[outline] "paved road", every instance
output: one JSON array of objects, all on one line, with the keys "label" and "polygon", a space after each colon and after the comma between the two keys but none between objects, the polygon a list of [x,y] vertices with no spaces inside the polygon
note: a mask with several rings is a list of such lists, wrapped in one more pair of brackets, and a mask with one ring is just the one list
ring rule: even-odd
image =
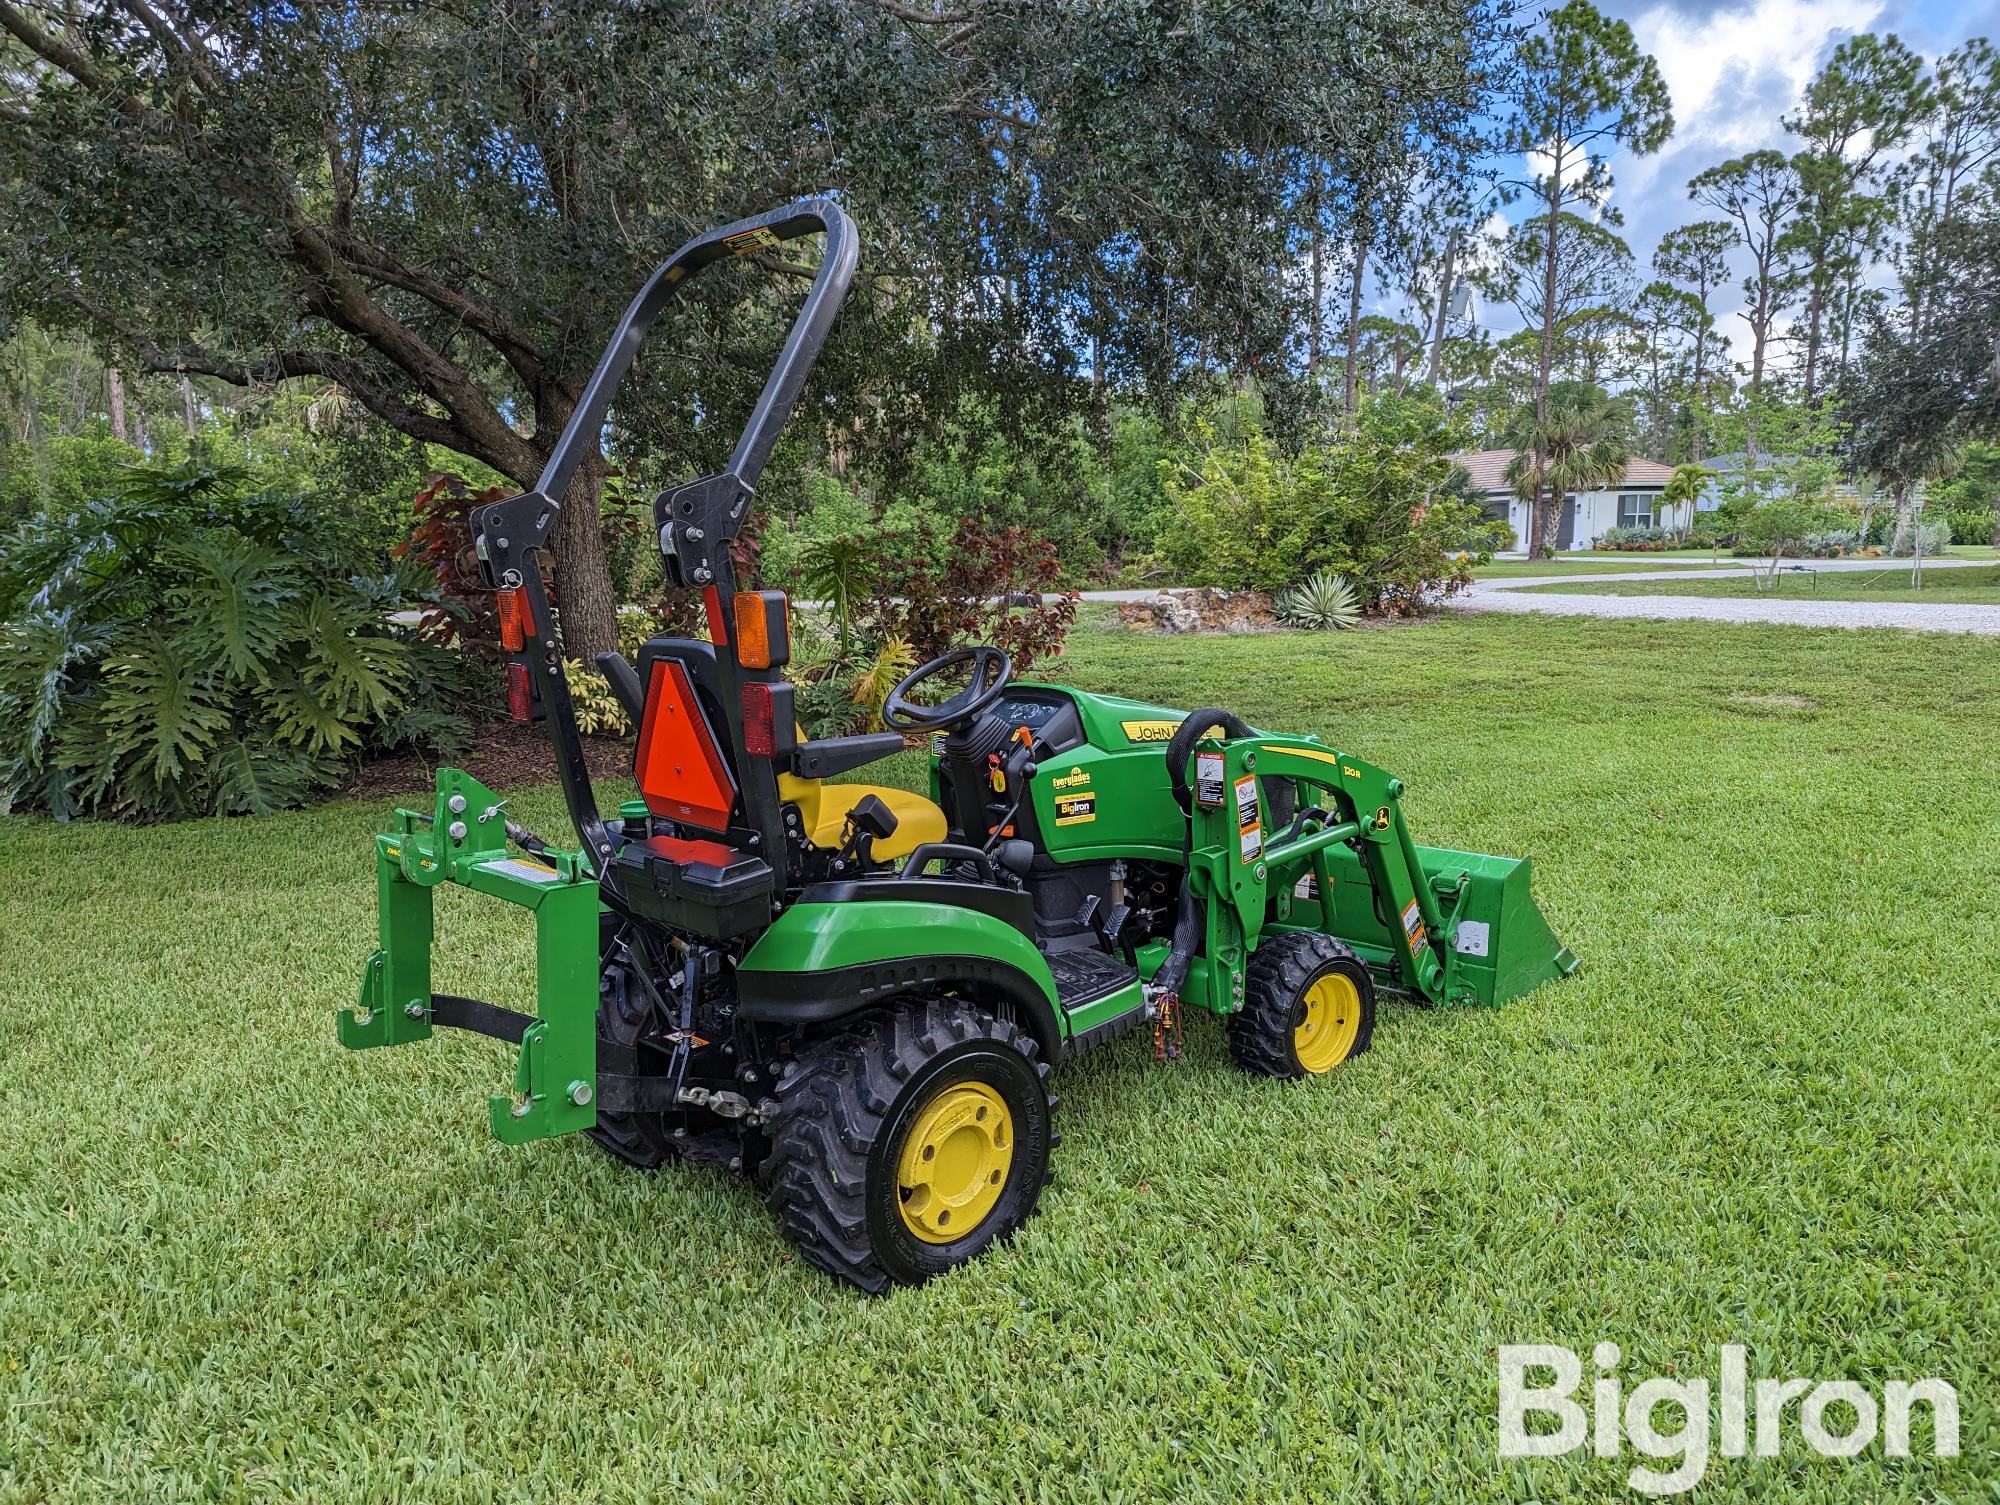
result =
[{"label": "paved road", "polygon": [[[1446,603],[1451,609],[1471,611],[1538,612],[1599,617],[1795,624],[1813,626],[1906,628],[1912,630],[2000,635],[2000,606],[1873,602],[1791,596],[1772,599],[1568,594],[1519,594],[1529,587],[1560,583],[1688,578],[1677,568],[1606,574],[1565,570],[1555,574],[1477,581],[1469,592]],[[1829,574],[1899,568],[1886,560],[1818,561],[1811,567]],[[1925,572],[1992,564],[1986,560],[1951,559],[1926,562]],[[1699,579],[1738,577],[1756,573],[1754,566],[1702,570]],[[1786,584],[1793,587],[1810,585],[1795,577]]]}]

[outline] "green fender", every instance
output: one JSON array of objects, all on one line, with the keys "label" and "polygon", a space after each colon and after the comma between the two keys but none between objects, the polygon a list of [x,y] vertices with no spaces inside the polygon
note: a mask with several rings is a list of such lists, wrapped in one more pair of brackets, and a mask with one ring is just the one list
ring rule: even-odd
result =
[{"label": "green fender", "polygon": [[982,1001],[1013,1005],[1016,1021],[1035,1036],[1046,1058],[1056,1055],[1065,1037],[1052,974],[1037,947],[1012,924],[969,907],[919,900],[886,899],[868,902],[796,903],[782,913],[745,955],[736,972],[740,1016],[767,1023],[804,1024],[834,1020],[901,993],[939,986]]}]

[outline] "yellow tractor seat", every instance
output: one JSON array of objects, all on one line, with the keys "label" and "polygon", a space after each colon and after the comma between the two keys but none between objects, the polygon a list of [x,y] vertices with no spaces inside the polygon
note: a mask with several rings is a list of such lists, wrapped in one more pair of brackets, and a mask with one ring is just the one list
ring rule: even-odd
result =
[{"label": "yellow tractor seat", "polygon": [[876,859],[889,860],[908,856],[919,844],[947,839],[947,820],[938,805],[922,795],[900,789],[854,783],[835,784],[781,772],[778,777],[779,799],[798,807],[807,840],[817,849],[838,849],[850,810],[866,796],[875,795],[896,816],[896,829],[889,837],[876,840],[871,851]]}]

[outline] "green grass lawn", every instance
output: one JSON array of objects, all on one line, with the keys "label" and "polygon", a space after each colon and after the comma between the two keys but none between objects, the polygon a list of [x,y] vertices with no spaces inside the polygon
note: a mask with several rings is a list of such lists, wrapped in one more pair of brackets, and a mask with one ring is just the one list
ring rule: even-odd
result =
[{"label": "green grass lawn", "polygon": [[1820,571],[1815,575],[1780,573],[1774,588],[1762,588],[1759,580],[1748,575],[1711,578],[1562,583],[1525,588],[1523,593],[1586,594],[1634,596],[1700,596],[1738,598],[1772,598],[2000,605],[2000,566],[1956,566],[1924,571],[1921,588],[1911,588],[1909,563],[1885,561],[1878,571]]},{"label": "green grass lawn", "polygon": [[[1495,560],[1474,570],[1475,579],[1494,579],[1565,574],[1616,573],[1666,569],[1697,571],[1711,567],[1705,550],[1699,564],[1677,562],[1694,556],[1671,554],[1579,554],[1535,561],[1515,560]],[[1725,560],[1724,565],[1737,562]]]},{"label": "green grass lawn", "polygon": [[[1951,1379],[1962,1397],[1962,1458],[1831,1461],[1810,1454],[1713,1462],[1697,1500],[1991,1500],[2000,1362],[2000,850],[1997,656],[1975,640],[1761,627],[1469,615],[1397,630],[1216,640],[1082,633],[1066,670],[1072,680],[1323,735],[1400,773],[1420,841],[1535,857],[1540,902],[1583,971],[1498,1011],[1383,1010],[1372,1050],[1321,1081],[1282,1085],[1239,1075],[1213,1021],[1191,1027],[1189,1059],[1166,1068],[1133,1036],[1060,1069],[1058,1180],[1013,1244],[939,1282],[870,1301],[799,1264],[749,1190],[710,1170],[639,1174],[574,1139],[509,1150],[487,1137],[485,1096],[511,1069],[507,1048],[472,1036],[350,1055],[332,1037],[374,935],[370,806],[142,829],[0,820],[5,1002],[0,1017],[0,1501],[1610,1501],[1636,1458],[1496,1459],[1495,1346],[1540,1341],[1624,1349],[1623,1376],[1716,1375],[1720,1344],[1748,1344],[1751,1376]],[[528,933],[515,910],[441,890],[439,988],[517,1004],[533,995]],[[558,799],[540,789],[514,806],[530,826],[559,829]]]}]

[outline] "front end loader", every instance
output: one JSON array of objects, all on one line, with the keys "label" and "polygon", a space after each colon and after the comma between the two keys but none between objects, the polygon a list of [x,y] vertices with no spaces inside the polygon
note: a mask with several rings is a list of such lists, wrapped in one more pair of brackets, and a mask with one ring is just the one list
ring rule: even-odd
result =
[{"label": "front end loader", "polygon": [[[1361,757],[1307,738],[1261,732],[1221,708],[1184,712],[1137,700],[1018,680],[998,648],[969,646],[916,667],[887,697],[883,733],[808,740],[792,715],[789,604],[780,592],[738,589],[733,552],[762,470],[855,272],[856,232],[837,204],[814,199],[699,235],[652,275],[628,309],[535,489],[474,511],[471,542],[498,604],[512,714],[542,721],[553,745],[576,844],[546,841],[510,821],[505,800],[462,771],[440,770],[434,803],[375,838],[380,938],[338,1036],[350,1048],[411,1044],[448,1025],[515,1044],[513,1083],[490,1100],[491,1131],[508,1144],[577,1131],[643,1169],[686,1158],[754,1176],[785,1234],[812,1264],[871,1292],[932,1277],[988,1249],[1036,1210],[1055,1149],[1051,1065],[1134,1029],[1150,1030],[1158,1057],[1176,1056],[1186,1009],[1221,1016],[1234,1060],[1254,1076],[1319,1077],[1369,1046],[1378,988],[1433,1006],[1499,1005],[1576,968],[1535,907],[1528,862],[1417,846],[1403,821],[1401,782]],[[658,496],[653,515],[668,579],[702,597],[706,637],[654,637],[636,657],[597,660],[637,727],[633,772],[642,796],[607,816],[598,806],[571,703],[542,558],[564,492],[649,327],[695,272],[715,262],[817,233],[825,243],[811,290],[726,469]],[[432,896],[448,882],[533,911],[538,965],[532,1014],[432,989]],[[932,748],[929,792],[836,781],[927,736]]]}]

